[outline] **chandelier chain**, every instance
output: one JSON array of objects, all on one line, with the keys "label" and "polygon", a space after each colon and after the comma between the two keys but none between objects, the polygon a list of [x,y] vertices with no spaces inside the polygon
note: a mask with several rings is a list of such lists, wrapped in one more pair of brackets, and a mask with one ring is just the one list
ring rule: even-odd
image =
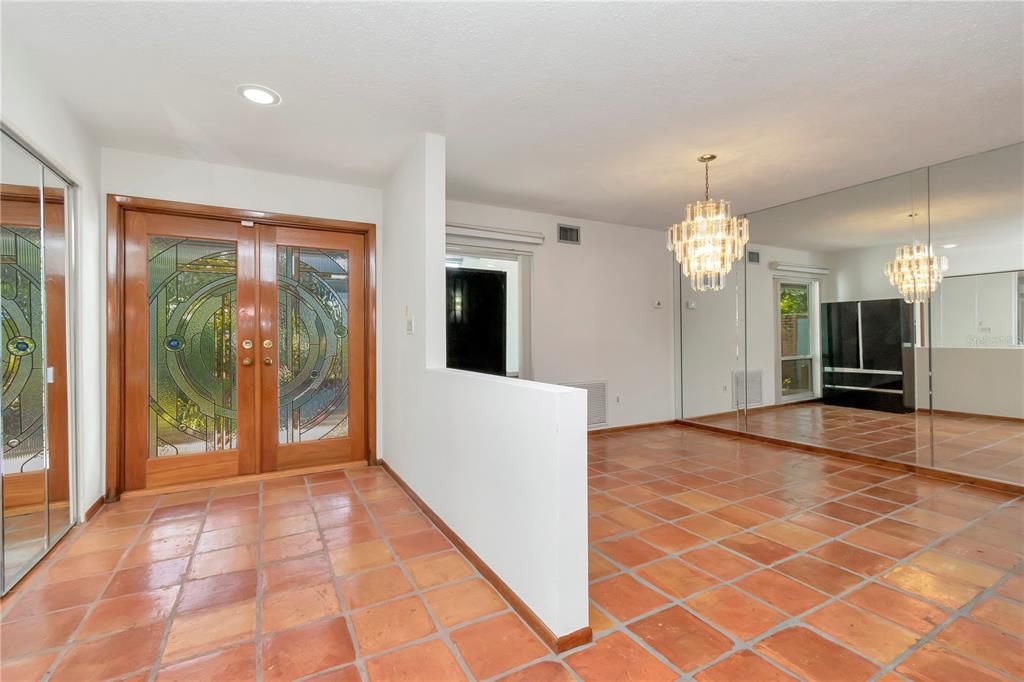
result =
[{"label": "chandelier chain", "polygon": [[705,161],[705,201],[709,201],[709,165],[710,161]]}]

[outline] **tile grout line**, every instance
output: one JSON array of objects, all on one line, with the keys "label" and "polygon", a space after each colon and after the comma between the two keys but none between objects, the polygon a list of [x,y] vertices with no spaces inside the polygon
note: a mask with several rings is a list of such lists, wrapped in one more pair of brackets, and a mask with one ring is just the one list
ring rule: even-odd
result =
[{"label": "tile grout line", "polygon": [[[436,634],[445,645],[469,681],[475,679],[460,651],[451,639],[449,634],[443,626],[426,599],[421,589],[405,566],[404,561],[393,548],[389,536],[384,533],[378,516],[372,507],[363,500],[363,491],[356,486],[353,481],[353,487],[358,498],[363,501],[370,515],[375,528],[395,560],[395,564],[412,589],[412,593],[403,593],[402,598],[406,597],[410,594],[417,597],[423,605],[431,620],[434,631],[421,640]],[[401,492],[401,496],[411,500],[384,469],[380,468],[380,472]],[[443,551],[454,550],[465,560],[461,553],[445,538],[445,542],[450,546]],[[440,532],[429,518],[423,515],[432,530],[436,533]],[[470,564],[474,577],[480,577],[475,567]],[[492,616],[495,614],[486,614],[483,618]],[[407,642],[400,646],[408,646]],[[375,655],[382,655],[382,651]]]},{"label": "tile grout line", "polygon": [[[779,564],[788,561],[798,554],[809,554],[812,550],[829,543],[833,541],[837,541],[844,536],[866,527],[884,518],[892,518],[895,514],[904,512],[908,507],[912,507],[923,501],[940,494],[952,490],[958,490],[967,484],[952,484],[948,490],[938,489],[928,495],[923,496],[909,503],[903,503],[898,507],[885,514],[880,515],[859,525],[850,528],[835,536],[829,536],[817,544],[810,546],[803,550],[796,550],[795,554],[789,556],[767,565],[759,567],[738,576],[728,581],[720,581],[715,586],[687,595],[686,599],[691,599],[695,596],[711,591],[725,585],[732,585],[737,581],[762,570],[766,570],[765,566],[769,569],[774,567]],[[786,515],[765,521],[745,529],[741,529],[735,533],[709,542],[689,547],[679,553],[673,553],[667,555],[643,564],[638,565],[631,569],[627,568],[623,571],[621,567],[624,566],[599,550],[594,544],[590,545],[591,549],[597,551],[614,565],[620,568],[620,574],[629,575],[646,586],[655,589],[657,593],[670,597],[670,605],[674,604],[682,606],[688,606],[681,600],[677,600],[668,595],[654,585],[645,580],[643,577],[633,573],[633,571],[648,565],[671,557],[672,558],[680,559],[680,553],[693,551],[699,548],[710,546],[717,545],[720,540],[725,538],[752,532],[752,529],[769,524],[783,521],[806,512],[810,512],[813,508],[808,509],[801,509]],[[835,595],[831,595],[822,603],[812,608],[801,613],[799,617],[793,616],[760,634],[756,637],[748,641],[751,643],[756,643],[766,638],[775,632],[785,628],[787,624],[792,625],[792,620],[802,620],[803,616],[817,611],[832,603],[834,603],[850,593],[859,589],[866,584],[877,583],[876,578],[872,576],[866,579],[862,578],[857,584],[840,592]],[[862,492],[867,489],[877,487],[885,487],[886,483],[907,479],[913,476],[913,472],[905,472],[900,475],[892,477],[882,482],[878,482],[867,484],[862,487],[855,490],[846,491],[841,497],[835,498],[830,498],[828,502],[839,501],[854,494],[865,494],[874,497],[868,493]],[[925,552],[931,550],[933,546],[948,539],[949,533],[945,533],[931,530],[926,528],[925,530],[938,533],[938,537],[931,542],[912,552],[902,559],[896,560],[893,563],[886,571],[890,571],[894,566],[909,563],[911,559]],[[991,509],[980,517],[970,521],[958,519],[961,523],[958,532],[962,532],[966,528],[974,524],[979,522],[990,514],[994,514],[1000,509],[1013,503],[1015,498],[1011,498]],[[856,651],[854,651],[844,644],[836,641],[825,633],[821,633],[815,628],[811,627],[809,623],[801,623],[805,626],[808,627],[818,634],[826,635],[826,639],[867,660],[871,659]],[[661,607],[637,616],[626,623],[631,624],[671,607],[672,606]],[[722,499],[726,504],[722,506],[730,506],[736,504],[742,504],[742,500],[748,500],[768,493],[761,493],[736,500],[730,500]],[[735,648],[719,657],[719,659],[708,664],[702,668],[695,668],[694,673],[698,672],[735,653]],[[852,466],[828,475],[828,477],[840,475],[844,472],[861,468],[860,466]],[[628,530],[613,537],[619,537],[632,535],[638,533],[641,529]],[[765,602],[756,595],[750,594],[757,602],[764,604],[775,611],[779,611],[775,607]],[[720,549],[727,551],[748,561],[749,558],[732,551],[728,547],[720,546]],[[693,612],[690,608],[685,608],[700,620],[705,623],[710,624],[704,617],[697,613]],[[757,474],[750,476],[741,476],[730,481],[735,482],[744,478],[755,477],[756,479]],[[645,485],[651,483],[652,481],[637,484],[624,481],[627,485],[626,487],[634,485]],[[639,503],[624,503],[624,506],[637,507]],[[601,582],[614,576],[606,576],[595,582]],[[729,633],[723,633],[735,642],[737,640]],[[653,480],[667,480],[663,477],[657,477]],[[906,594],[903,590],[893,587],[899,592]],[[922,595],[913,595],[915,598],[920,599]],[[890,501],[883,498],[876,498],[886,502]],[[814,586],[808,586],[816,591],[820,593]],[[601,538],[602,543],[610,538]],[[748,595],[747,591],[742,591],[741,594]],[[807,584],[802,581],[797,579],[800,584]],[[925,603],[931,603],[930,600],[925,599]],[[862,577],[855,572],[851,572],[855,575]],[[740,648],[750,648],[749,645]],[[762,563],[755,560],[755,564]],[[893,557],[885,557],[889,560]],[[617,618],[612,620],[619,622]],[[872,615],[877,617],[877,614],[869,614]],[[789,485],[800,485],[799,483]],[[708,512],[697,512],[707,514]],[[663,521],[663,523],[673,523],[669,522]],[[782,486],[783,489],[789,486]],[[713,485],[705,487],[715,487]],[[818,506],[826,502],[821,502]],[[896,492],[902,492],[897,489]],[[794,549],[789,546],[788,549]],[[900,519],[895,519],[902,522]]]},{"label": "tile grout line", "polygon": [[152,665],[147,678],[149,682],[154,682],[159,671],[163,667],[163,659],[172,628],[178,614],[177,610],[181,602],[196,554],[196,550],[207,522],[214,493],[214,489],[209,487],[206,505],[200,526],[194,537],[191,550],[182,575],[178,583],[178,591],[173,605],[165,620],[164,631],[159,644],[156,658]]},{"label": "tile grout line", "polygon": [[[143,532],[144,526],[140,526],[132,542],[125,546],[124,552],[119,559],[105,584],[95,599],[90,602],[84,615],[67,639],[61,646],[60,650],[42,678],[42,682],[47,682],[55,673],[69,652],[75,645],[77,635],[93,613],[101,600],[103,595],[113,581],[120,567],[127,556],[130,547],[134,545]],[[74,545],[70,545],[62,554],[66,554]],[[85,534],[84,530],[78,539]]]}]

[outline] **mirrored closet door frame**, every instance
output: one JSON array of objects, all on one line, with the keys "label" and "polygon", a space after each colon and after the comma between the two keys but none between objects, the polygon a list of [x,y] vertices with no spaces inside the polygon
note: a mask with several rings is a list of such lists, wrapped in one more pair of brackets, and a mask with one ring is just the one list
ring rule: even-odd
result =
[{"label": "mirrored closet door frame", "polygon": [[[0,131],[7,150],[23,152],[26,158],[39,165],[38,191],[40,235],[39,276],[43,311],[57,299],[63,298],[63,346],[50,355],[46,349],[47,323],[45,311],[41,328],[46,364],[43,377],[44,385],[53,384],[53,377],[64,380],[66,395],[55,396],[50,389],[44,390],[44,418],[42,507],[46,516],[40,549],[17,567],[9,566],[4,540],[9,522],[6,516],[6,505],[0,505],[0,594],[5,594],[30,572],[53,547],[61,540],[78,520],[77,479],[77,435],[75,414],[76,392],[74,351],[77,326],[76,260],[77,248],[76,238],[78,185],[65,173],[7,126],[0,123]],[[54,239],[47,231],[53,232],[47,204],[47,190],[51,184],[63,184],[63,239]],[[59,475],[51,476],[50,409],[59,409],[62,415],[51,415],[64,421],[59,436],[62,448],[66,450],[66,462],[61,465]],[[50,502],[55,492],[52,486],[60,486],[59,501],[67,509],[59,515],[60,523],[54,523]],[[0,502],[8,491],[0,474]],[[0,473],[5,473],[6,464],[0,456]],[[0,447],[6,449],[8,443],[0,441]],[[53,366],[51,360],[57,360],[61,366]]]}]

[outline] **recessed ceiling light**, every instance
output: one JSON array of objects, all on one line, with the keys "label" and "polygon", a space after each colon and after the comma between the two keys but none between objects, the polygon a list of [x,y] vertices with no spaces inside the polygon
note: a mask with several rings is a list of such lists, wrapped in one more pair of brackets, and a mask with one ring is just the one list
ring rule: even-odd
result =
[{"label": "recessed ceiling light", "polygon": [[942,248],[947,249],[951,249],[955,248],[960,245],[956,243],[952,243],[950,244],[944,244],[943,243]]},{"label": "recessed ceiling light", "polygon": [[272,89],[256,84],[244,84],[238,86],[237,91],[240,95],[249,101],[256,104],[267,106],[279,104],[281,100],[280,95]]}]

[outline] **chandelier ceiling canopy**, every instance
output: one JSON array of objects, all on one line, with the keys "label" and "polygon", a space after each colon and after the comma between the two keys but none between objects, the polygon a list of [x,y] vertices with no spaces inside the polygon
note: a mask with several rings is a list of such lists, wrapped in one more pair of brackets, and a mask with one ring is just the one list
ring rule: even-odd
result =
[{"label": "chandelier ceiling canopy", "polygon": [[687,204],[683,221],[669,227],[667,231],[667,247],[674,255],[695,291],[718,291],[724,288],[726,277],[731,270],[733,263],[741,258],[749,238],[749,223],[747,219],[732,216],[729,200],[711,200],[709,189],[709,163],[717,158],[715,154],[703,154],[697,160],[705,165],[705,200]]}]

